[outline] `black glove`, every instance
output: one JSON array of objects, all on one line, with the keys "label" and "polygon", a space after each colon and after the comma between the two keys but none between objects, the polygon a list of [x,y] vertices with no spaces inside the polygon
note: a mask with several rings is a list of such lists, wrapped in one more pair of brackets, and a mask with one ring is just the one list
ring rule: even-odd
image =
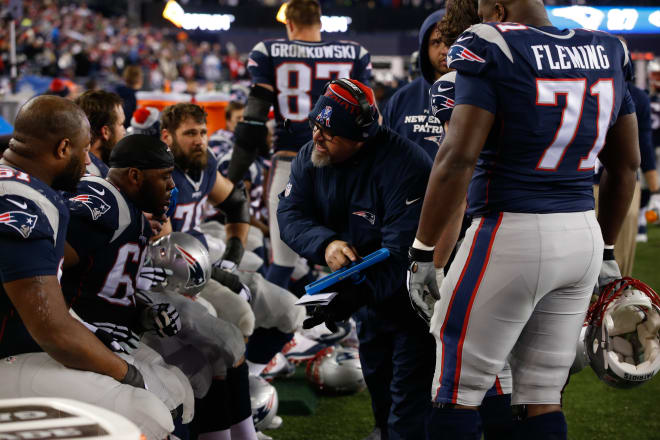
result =
[{"label": "black glove", "polygon": [[237,237],[229,237],[226,242],[226,248],[220,260],[214,264],[214,267],[219,267],[222,269],[232,272],[235,270],[240,263],[244,253],[244,248],[241,240]]},{"label": "black glove", "polygon": [[349,281],[344,281],[337,284],[337,289],[338,293],[326,306],[318,306],[312,309],[311,316],[303,322],[303,329],[309,329],[324,323],[331,332],[339,331],[335,322],[345,321],[361,307],[367,303],[367,292],[364,291],[364,285],[354,285]]},{"label": "black glove", "polygon": [[175,307],[168,303],[153,304],[145,305],[140,314],[140,324],[145,331],[151,330],[155,330],[160,337],[175,336],[181,329],[181,322],[179,314]]},{"label": "black glove", "polygon": [[94,322],[90,325],[86,322],[85,324],[107,347],[116,352],[121,351],[130,354],[138,347],[141,338],[128,327],[108,322]]},{"label": "black glove", "polygon": [[241,282],[239,277],[235,274],[216,266],[212,268],[212,278],[224,286],[228,288],[249,302],[252,300],[250,288]]},{"label": "black glove", "polygon": [[120,383],[129,385],[133,386],[137,388],[141,388],[146,389],[144,379],[142,375],[138,369],[133,364],[127,363],[128,368],[126,374]]}]

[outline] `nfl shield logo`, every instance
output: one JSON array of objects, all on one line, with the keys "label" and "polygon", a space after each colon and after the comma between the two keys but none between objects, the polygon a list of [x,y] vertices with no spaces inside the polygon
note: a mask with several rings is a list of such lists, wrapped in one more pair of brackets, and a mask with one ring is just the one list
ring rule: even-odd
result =
[{"label": "nfl shield logo", "polygon": [[332,114],[332,110],[333,110],[331,106],[327,106],[317,115],[316,120],[318,122],[325,125],[325,127],[331,127],[330,123],[330,119]]},{"label": "nfl shield logo", "polygon": [[290,182],[286,185],[285,192],[285,197],[288,197],[290,194],[292,188],[292,184]]}]

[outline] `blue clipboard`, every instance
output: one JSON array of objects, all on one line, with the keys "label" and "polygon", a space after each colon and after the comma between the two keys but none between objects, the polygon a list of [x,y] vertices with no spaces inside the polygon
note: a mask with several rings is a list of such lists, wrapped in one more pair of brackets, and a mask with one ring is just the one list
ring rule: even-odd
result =
[{"label": "blue clipboard", "polygon": [[363,280],[365,276],[360,276],[360,272],[365,269],[386,259],[391,255],[387,248],[382,248],[366,256],[357,262],[352,263],[351,265],[334,272],[316,281],[305,286],[306,294],[311,295],[321,293],[331,286],[347,278],[357,276],[356,284]]}]

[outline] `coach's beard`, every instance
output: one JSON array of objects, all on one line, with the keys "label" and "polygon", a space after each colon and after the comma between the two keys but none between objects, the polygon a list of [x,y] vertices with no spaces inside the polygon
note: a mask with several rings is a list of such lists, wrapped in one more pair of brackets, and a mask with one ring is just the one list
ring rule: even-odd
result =
[{"label": "coach's beard", "polygon": [[315,167],[319,167],[319,168],[327,166],[331,164],[331,159],[329,155],[320,152],[314,147],[311,154],[311,159],[312,163]]}]

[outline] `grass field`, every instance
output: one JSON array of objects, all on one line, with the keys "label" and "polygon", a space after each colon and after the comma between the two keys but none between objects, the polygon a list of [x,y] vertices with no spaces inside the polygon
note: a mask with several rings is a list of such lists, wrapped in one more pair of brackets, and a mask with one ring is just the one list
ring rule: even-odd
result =
[{"label": "grass field", "polygon": [[[572,377],[564,395],[564,407],[568,423],[570,440],[660,440],[660,375],[641,387],[633,390],[617,390],[600,382],[591,369],[587,369]],[[282,415],[284,422],[281,428],[266,433],[277,440],[360,440],[371,431],[373,424],[369,394],[365,391],[356,395],[337,397],[319,397],[317,407],[312,415]],[[649,232],[649,242],[638,244],[633,276],[644,281],[656,290],[660,289],[660,227],[650,227]],[[276,383],[280,391],[280,395],[284,400],[292,387],[282,388]],[[299,367],[295,380],[302,384],[303,367]]]}]

